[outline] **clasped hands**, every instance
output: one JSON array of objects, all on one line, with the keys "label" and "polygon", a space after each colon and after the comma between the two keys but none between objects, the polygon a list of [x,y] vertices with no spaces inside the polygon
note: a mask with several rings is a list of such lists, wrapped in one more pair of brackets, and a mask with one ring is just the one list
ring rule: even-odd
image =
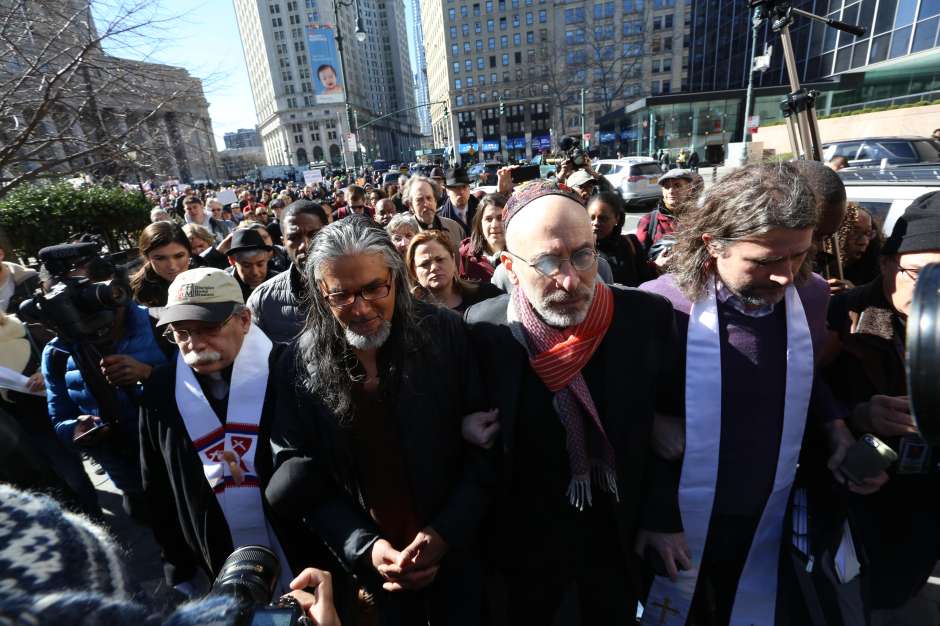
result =
[{"label": "clasped hands", "polygon": [[384,580],[383,587],[386,591],[418,590],[426,587],[432,583],[439,569],[441,560],[448,549],[448,545],[440,535],[431,527],[426,527],[418,533],[412,542],[401,551],[395,550],[387,540],[379,539],[373,545],[371,555],[372,565]]}]

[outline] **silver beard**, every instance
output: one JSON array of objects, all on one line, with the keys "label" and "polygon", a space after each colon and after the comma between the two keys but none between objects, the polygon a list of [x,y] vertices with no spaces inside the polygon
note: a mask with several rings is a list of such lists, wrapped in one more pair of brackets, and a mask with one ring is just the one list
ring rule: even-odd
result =
[{"label": "silver beard", "polygon": [[343,331],[347,342],[353,349],[360,350],[370,350],[379,348],[386,342],[390,335],[392,326],[390,321],[383,320],[378,330],[372,335],[367,336],[358,334],[347,328]]},{"label": "silver beard", "polygon": [[570,297],[566,292],[559,290],[545,297],[530,299],[533,308],[548,326],[559,328],[564,328],[577,325],[583,322],[590,310],[594,295],[593,285],[589,290],[585,285],[579,285],[576,296],[588,296],[582,308],[572,313],[562,313],[553,309],[551,305],[562,302]]}]

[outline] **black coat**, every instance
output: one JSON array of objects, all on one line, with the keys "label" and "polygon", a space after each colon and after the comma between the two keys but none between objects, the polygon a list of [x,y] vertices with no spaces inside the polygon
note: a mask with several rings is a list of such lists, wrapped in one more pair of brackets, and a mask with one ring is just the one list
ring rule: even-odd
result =
[{"label": "black coat", "polygon": [[[663,298],[637,290],[612,286],[615,309],[611,325],[602,343],[585,369],[603,373],[604,380],[597,381],[585,375],[589,389],[603,388],[604,396],[593,398],[608,438],[615,452],[620,501],[614,508],[621,547],[627,559],[631,557],[637,528],[666,532],[682,530],[678,514],[678,475],[671,466],[654,455],[650,446],[650,433],[658,395],[671,393],[675,388],[677,338],[672,306]],[[550,406],[550,391],[538,382],[526,381],[534,375],[525,350],[512,335],[507,319],[508,294],[482,302],[469,309],[465,316],[476,352],[481,364],[490,404],[500,408],[502,467],[499,483],[503,488],[499,505],[494,505],[494,511],[509,510],[516,495],[511,488],[516,482],[516,441],[521,436],[517,426],[518,422],[556,424],[558,415],[533,415],[531,407]],[[521,393],[524,388],[537,389],[545,395],[539,398]],[[525,542],[514,545],[515,551],[525,551]],[[537,490],[541,485],[531,484],[524,489]],[[545,519],[546,526],[555,522]]]},{"label": "black coat", "polygon": [[468,199],[468,203],[466,213],[466,221],[462,220],[453,205],[449,197],[439,209],[437,213],[441,216],[446,217],[455,221],[463,228],[465,236],[469,236],[474,217],[479,201],[475,196],[471,194]]},{"label": "black coat", "polygon": [[[461,435],[462,416],[485,408],[476,361],[460,317],[448,310],[418,302],[414,303],[426,340],[403,348],[398,379],[387,389],[399,433],[403,460],[418,523],[433,527],[450,546],[430,592],[437,600],[430,604],[447,607],[447,623],[479,623],[481,585],[477,547],[479,526],[489,500],[487,453],[464,442]],[[370,516],[349,450],[349,429],[339,426],[336,414],[317,397],[299,385],[296,346],[282,356],[277,397],[277,417],[271,437],[277,469],[267,495],[280,515],[308,522],[365,585],[379,589],[370,558],[372,544],[381,537],[378,527]],[[385,347],[400,345],[394,332]],[[390,358],[380,350],[380,368]]]},{"label": "black coat", "polygon": [[[191,579],[198,569],[204,570],[212,581],[217,575],[224,561],[233,550],[232,540],[221,508],[204,475],[203,467],[180,415],[175,397],[176,358],[154,370],[144,389],[141,405],[140,433],[142,484],[148,501],[155,503],[151,510],[153,531],[161,548],[165,574],[168,584],[176,584]],[[276,344],[269,359],[272,366],[260,421],[255,465],[263,493],[272,473],[272,457],[269,443],[273,412],[273,382],[277,372],[272,368],[280,352]],[[295,532],[287,524],[277,523],[275,528],[285,553],[295,560],[292,566],[295,572],[316,560],[302,551],[310,548],[306,543],[298,552]],[[265,512],[269,520],[275,521],[265,499]]]}]

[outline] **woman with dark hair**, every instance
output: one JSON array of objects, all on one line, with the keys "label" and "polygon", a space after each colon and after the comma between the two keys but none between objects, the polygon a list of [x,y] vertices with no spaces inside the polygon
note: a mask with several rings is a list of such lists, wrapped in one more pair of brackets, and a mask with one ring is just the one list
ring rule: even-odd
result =
[{"label": "woman with dark hair", "polygon": [[644,249],[634,234],[622,235],[625,218],[621,197],[616,192],[601,192],[591,197],[587,205],[587,210],[592,223],[598,252],[607,260],[611,268],[614,282],[626,286],[635,287],[642,283],[655,277],[645,260]]},{"label": "woman with dark hair", "polygon": [[826,241],[827,250],[831,257],[828,269],[830,291],[834,294],[859,285],[864,285],[875,279],[881,272],[879,261],[882,244],[879,226],[868,211],[854,203],[848,203],[842,223],[835,235],[839,244],[839,253],[843,274],[843,280],[838,279],[838,265],[835,260],[834,253],[830,240]]},{"label": "woman with dark hair", "polygon": [[139,239],[139,252],[144,261],[140,269],[131,277],[130,282],[134,298],[139,304],[149,307],[161,307],[166,305],[169,285],[177,275],[188,269],[193,258],[191,244],[182,227],[173,222],[162,221],[150,224],[142,232]]},{"label": "woman with dark hair", "polygon": [[488,282],[481,283],[460,279],[457,272],[457,261],[456,250],[447,232],[440,230],[426,230],[417,234],[411,241],[405,256],[405,262],[413,294],[418,299],[445,307],[461,313],[475,303],[502,294],[498,288]]},{"label": "woman with dark hair", "polygon": [[478,206],[472,222],[470,237],[463,240],[460,246],[460,278],[485,282],[489,282],[499,262],[500,254],[505,247],[505,237],[502,221],[502,211],[507,199],[503,194],[494,193],[483,197]]}]

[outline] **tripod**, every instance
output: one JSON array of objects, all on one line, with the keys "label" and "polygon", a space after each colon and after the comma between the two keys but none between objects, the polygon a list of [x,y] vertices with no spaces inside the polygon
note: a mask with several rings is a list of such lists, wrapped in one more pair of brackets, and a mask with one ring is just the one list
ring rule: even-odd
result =
[{"label": "tripod", "polygon": [[750,5],[754,10],[754,22],[755,26],[768,19],[772,20],[771,27],[774,32],[779,34],[791,91],[783,100],[780,105],[787,127],[792,152],[795,158],[822,161],[819,127],[815,111],[815,102],[818,92],[804,89],[800,86],[794,51],[789,28],[797,15],[821,22],[839,30],[858,36],[864,35],[866,28],[845,23],[824,17],[793,7],[785,0],[751,0]]},{"label": "tripod", "polygon": [[[786,68],[791,90],[779,104],[785,120],[792,153],[796,159],[822,161],[822,149],[815,103],[818,93],[814,90],[806,90],[800,85],[790,30],[795,14],[824,23],[833,28],[858,36],[864,35],[865,28],[824,17],[793,7],[785,0],[751,0],[750,5],[754,12],[753,22],[756,36],[757,26],[767,19],[772,20],[770,29],[779,34]],[[834,234],[830,239],[836,262],[838,277],[843,279],[843,271],[838,239]]]}]

